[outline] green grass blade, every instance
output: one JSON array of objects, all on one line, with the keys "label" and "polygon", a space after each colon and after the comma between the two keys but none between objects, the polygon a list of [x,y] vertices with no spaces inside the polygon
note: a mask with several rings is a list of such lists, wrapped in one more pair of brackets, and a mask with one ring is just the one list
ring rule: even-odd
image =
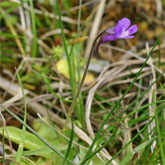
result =
[{"label": "green grass blade", "polygon": [[[80,52],[79,54],[80,50],[80,43],[77,43],[77,57],[76,55],[77,59],[77,62],[78,66],[77,64],[78,78],[78,82],[80,83],[81,76],[79,75],[81,75],[80,64]],[[79,3],[78,17],[77,32],[77,40],[80,36],[80,32],[81,28],[80,24],[81,18],[81,10],[82,0],[80,0]]]},{"label": "green grass blade", "polygon": [[4,132],[4,128],[2,131],[2,145],[3,143],[2,150],[2,164],[5,165],[5,141]]},{"label": "green grass blade", "polygon": [[[63,44],[64,44],[64,48],[66,55],[69,68],[70,82],[73,90],[74,86],[73,77],[72,72],[73,74],[72,69],[71,58],[68,51],[66,41],[64,30],[64,29],[61,17],[61,13],[59,5],[58,0],[55,0],[56,8],[59,18],[59,22],[62,34]],[[74,94],[73,95],[74,97]]]},{"label": "green grass blade", "polygon": [[36,57],[37,55],[37,37],[36,24],[36,20],[35,16],[36,18],[35,14],[33,2],[33,0],[28,0],[30,4],[30,7],[31,11],[30,9],[31,14],[32,26],[33,39],[32,48],[32,57]]},{"label": "green grass blade", "polygon": [[[20,143],[16,154],[16,160],[19,164],[20,163],[22,155],[23,155],[24,144],[25,136],[26,128],[23,124],[22,130],[22,134]],[[24,108],[24,123],[26,124],[27,109],[26,100],[26,95],[25,97],[23,86],[19,75],[17,72],[17,77],[21,88],[22,96],[23,94]]]},{"label": "green grass blade", "polygon": [[[160,153],[162,161],[162,165],[165,165],[165,155],[163,147],[163,139],[161,135],[160,128],[159,120],[158,115],[158,111],[155,103],[154,106],[154,112],[155,116],[156,130],[158,137],[158,142],[160,149]],[[153,96],[153,100],[156,101],[155,94],[154,93],[157,91],[153,90]]]},{"label": "green grass blade", "polygon": [[[78,102],[80,103],[76,104],[76,108],[78,119],[83,127],[85,128],[84,121],[84,110],[82,109],[84,109],[83,105],[82,94],[81,91],[78,99]],[[80,85],[81,75],[80,60],[80,43],[77,43],[76,48],[77,48],[76,51],[77,52],[76,54],[77,66],[78,82]],[[78,39],[80,37],[81,23],[80,24],[81,18],[81,12],[82,0],[80,0],[79,3],[78,17],[77,32],[77,36],[76,38]]]},{"label": "green grass blade", "polygon": [[74,136],[74,125],[72,121],[72,127],[70,139],[68,146],[68,148],[66,152],[65,157],[63,161],[63,165],[65,165],[69,162],[67,160],[70,152],[71,150],[71,148]]},{"label": "green grass blade", "polygon": [[16,36],[12,34],[8,33],[6,33],[2,32],[2,34],[0,31],[0,35],[4,37],[13,39],[17,38],[22,39],[23,37],[18,35]]}]

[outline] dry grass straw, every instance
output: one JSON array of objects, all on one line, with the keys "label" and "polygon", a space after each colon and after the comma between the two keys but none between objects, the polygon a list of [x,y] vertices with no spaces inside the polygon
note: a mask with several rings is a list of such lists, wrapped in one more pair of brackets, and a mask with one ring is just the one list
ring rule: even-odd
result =
[{"label": "dry grass straw", "polygon": [[[112,98],[101,101],[95,101],[94,97],[97,91],[103,87],[108,86],[123,85],[123,86],[132,82],[134,78],[131,74],[139,72],[140,66],[145,62],[144,54],[148,54],[150,50],[147,42],[146,45],[146,49],[141,50],[141,52],[136,54],[130,51],[126,51],[120,48],[108,45],[101,45],[111,50],[118,51],[123,54],[121,59],[105,67],[98,77],[94,86],[90,86],[82,88],[82,92],[88,92],[85,104],[85,120],[87,128],[87,133],[75,125],[74,126],[75,134],[83,141],[89,145],[91,145],[95,135],[95,130],[99,129],[95,125],[94,117],[98,116],[102,116],[110,111],[110,110],[91,113],[91,109],[93,105],[117,101],[122,96],[113,96]],[[37,95],[26,89],[24,91],[27,100],[26,100],[29,110],[29,114],[32,113],[38,114],[42,121],[48,124],[42,117],[43,116],[49,118],[62,128],[64,127],[65,120],[43,105],[46,104],[57,109],[58,112],[63,112],[66,116],[68,108],[61,99],[59,106],[53,105],[58,99],[52,94],[45,94],[47,88],[44,84],[41,88],[42,95]],[[15,83],[16,74],[13,75],[3,71],[7,76],[11,77],[11,81],[4,77],[0,77],[0,88],[3,89],[2,105],[7,108],[15,106],[17,110],[20,105],[23,105],[21,88]],[[19,39],[15,39],[21,55],[18,55],[22,60],[17,69],[18,72],[25,63],[24,70],[28,69],[33,72],[41,76],[43,75],[34,70],[29,63],[34,62],[39,62],[41,63],[48,62],[48,58],[32,58],[27,56]],[[31,43],[32,38],[31,23],[29,14],[30,8],[26,3],[24,3],[25,15],[23,13],[23,9],[20,5],[19,10],[21,25],[17,25],[19,30],[25,32],[29,39],[27,43]],[[95,17],[87,45],[85,56],[87,57],[91,48],[91,45],[98,32],[105,5],[106,0],[101,2]],[[58,95],[68,99],[72,98],[71,89],[66,80],[62,79],[61,77],[57,78],[50,76],[46,77],[57,81],[50,84],[51,88],[58,90]],[[165,77],[165,72],[154,64],[159,60],[157,58],[151,59],[147,63],[148,65],[144,68],[142,73],[137,80],[151,76],[150,85],[156,80],[156,71]],[[131,138],[131,134],[135,129],[140,133],[140,127],[148,123],[148,120],[140,123],[136,123],[134,127],[128,129],[128,119],[124,119],[124,126],[123,131],[124,138],[119,139],[125,146]],[[47,38],[57,34],[61,34],[61,30],[58,29],[47,32],[40,36],[37,41],[41,50],[42,48],[41,54],[50,53],[50,47],[43,41]],[[152,104],[153,100],[153,91],[155,91],[155,99],[159,92],[154,84],[149,92],[145,94],[143,98],[138,103],[137,108],[139,108],[147,101]],[[112,157],[105,148],[97,155],[102,161],[101,155],[108,160],[112,158]],[[77,24],[77,21],[66,16],[62,16],[62,21],[72,24]],[[137,91],[129,92],[125,97],[125,99],[133,99],[137,95]],[[8,27],[13,35],[18,36],[16,31],[12,25],[8,22]],[[45,15],[51,18],[57,18],[59,17],[43,9],[45,13]],[[154,106],[149,106],[149,113],[150,117],[154,116]],[[149,135],[151,130],[155,127],[155,119],[149,126],[148,129]],[[5,120],[3,116],[3,111],[1,108],[0,115],[4,126],[6,126]],[[160,15],[159,10],[161,8],[160,1],[157,1],[157,14]],[[141,89],[146,89],[147,87],[135,83],[134,86]],[[151,147],[151,151],[153,152],[157,142],[154,140]],[[35,13],[42,16],[42,10],[34,9]],[[30,45],[26,44],[26,52],[30,52]],[[156,18],[151,20],[164,25],[164,21],[160,23]],[[165,48],[165,44],[164,43],[159,46],[163,51]],[[60,132],[56,130],[57,132],[68,140],[70,139]],[[131,143],[128,148],[133,152],[133,147]],[[139,113],[135,112],[135,119],[138,119]],[[72,143],[85,149],[85,147],[81,146],[75,142]],[[162,56],[161,61],[165,63],[165,57]],[[10,150],[12,147],[10,138],[9,138]],[[68,128],[72,129],[71,123],[69,123]],[[68,30],[64,29],[64,33],[68,34]],[[140,138],[144,139],[144,135],[140,134]],[[114,159],[112,164],[118,164]],[[159,48],[159,47],[155,47],[156,52]],[[122,107],[124,110],[124,103],[122,103]],[[133,69],[128,70],[128,66]],[[14,0],[19,3],[21,2],[18,0]],[[76,10],[76,7],[70,10]],[[84,6],[88,5],[88,1]],[[127,77],[126,79],[122,79],[123,77]],[[151,140],[152,133],[151,132],[150,138]],[[52,99],[54,101],[48,101]],[[134,57],[134,59],[130,58]],[[108,127],[107,123],[106,127]]]},{"label": "dry grass straw", "polygon": [[[60,117],[51,111],[50,111],[42,105],[36,102],[31,102],[31,98],[27,96],[26,95],[27,105],[33,112],[41,114],[41,115],[49,118],[51,115],[51,120],[55,122],[56,124],[61,126],[62,127],[64,126],[65,120]],[[17,84],[13,83],[12,83],[6,79],[2,77],[0,77],[0,86],[3,90],[7,90],[10,85],[11,89],[13,89],[7,92],[14,97],[18,94],[16,93],[21,90],[19,86]],[[92,139],[83,131],[78,127],[75,124],[74,126],[74,130],[76,135],[83,141],[90,145],[91,143],[92,145]],[[107,151],[106,153],[102,151],[100,152],[106,159],[110,159],[111,157],[108,153]],[[72,129],[71,128],[71,124],[69,121],[68,128]],[[19,98],[20,100],[20,97],[17,97],[17,100],[15,99],[14,101],[18,101]],[[27,94],[28,92],[28,90],[23,91]],[[8,106],[1,105],[7,108]],[[102,158],[98,155],[100,159]],[[1,108],[1,112],[3,111]],[[15,102],[11,102],[13,103]],[[11,107],[11,104],[10,105]]]},{"label": "dry grass straw", "polygon": [[[94,123],[91,120],[95,113],[91,114],[91,106],[95,104],[111,102],[118,100],[120,96],[113,97],[104,101],[96,102],[93,99],[96,91],[104,86],[109,85],[115,85],[131,83],[134,77],[129,78],[130,73],[137,73],[140,68],[134,66],[143,64],[143,59],[138,56],[134,54],[134,57],[136,57],[139,59],[127,59],[127,64],[124,60],[112,63],[104,68],[98,77],[94,86],[90,90],[90,86],[84,90],[89,90],[86,101],[85,112],[85,119],[89,136],[83,131],[75,125],[75,133],[79,138],[85,142],[90,145],[92,142],[92,140],[95,136],[93,125],[90,123]],[[46,103],[51,106],[52,102],[46,101],[55,97],[51,94],[44,94],[33,97],[35,96],[31,91],[24,89],[25,94],[30,96],[27,96],[27,104],[29,108],[33,112],[40,114],[42,116],[50,117],[51,115],[51,120],[62,127],[64,126],[65,120],[43,106],[42,104]],[[4,95],[10,94],[12,97],[4,102],[2,105],[6,107],[14,106],[19,106],[23,102],[18,103],[22,98],[21,90],[19,86],[13,82],[10,81],[0,76],[0,87],[7,93]],[[143,72],[139,78],[143,78],[147,77],[151,74],[155,78],[155,70],[160,71],[158,72],[163,73],[163,71],[159,69],[152,63],[153,61],[151,58],[147,65],[143,70]],[[70,96],[70,98],[72,94],[64,91],[70,89],[69,86],[62,81],[58,81],[60,82],[50,84],[54,89],[58,89],[62,96]],[[136,124],[137,125],[133,128],[126,129],[124,133],[125,140],[122,142],[123,144],[127,143],[131,133],[136,128],[138,132],[140,131],[139,127],[146,124],[148,122],[146,120],[145,122]],[[151,94],[153,90],[156,90],[154,85],[149,92],[142,98],[138,104],[138,108],[147,100],[150,95],[149,103],[153,102],[152,101]],[[100,153],[107,159],[111,159],[111,157],[107,151],[104,148]],[[132,98],[137,94],[136,91],[126,94],[125,99]],[[61,106],[56,108],[62,111],[66,112],[65,105],[61,100]],[[135,83],[134,85],[142,89],[146,89],[146,87]],[[128,120],[124,120],[125,126],[126,127],[122,129],[128,128]],[[118,80],[125,76],[129,77],[127,79],[118,81]],[[150,115],[153,115],[152,107],[150,105]],[[131,53],[126,51],[123,58]],[[128,66],[134,68],[127,71]],[[138,111],[135,115],[135,118],[138,118]],[[71,124],[69,124],[67,128],[71,128]],[[153,121],[150,126],[154,127]],[[155,146],[153,142],[152,151]],[[141,138],[144,138],[142,134],[140,134]],[[102,115],[106,113],[107,112],[103,112]],[[45,89],[43,87],[43,93]],[[130,143],[131,150],[133,150],[131,146]],[[117,162],[113,162],[114,165]],[[152,82],[156,79],[154,78]],[[100,159],[102,158],[98,155]],[[43,60],[42,62],[44,62],[44,58]],[[131,58],[131,56],[128,57]],[[127,131],[127,137],[126,133]],[[29,59],[32,60],[34,59]]]}]

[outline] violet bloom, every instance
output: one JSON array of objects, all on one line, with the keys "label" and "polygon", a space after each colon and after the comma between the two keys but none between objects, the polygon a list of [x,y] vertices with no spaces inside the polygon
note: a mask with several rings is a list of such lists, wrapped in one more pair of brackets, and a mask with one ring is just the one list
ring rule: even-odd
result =
[{"label": "violet bloom", "polygon": [[137,32],[138,30],[138,29],[137,25],[134,25],[130,26],[131,22],[128,18],[121,18],[123,19],[119,20],[115,27],[111,28],[110,28],[106,30],[102,33],[103,35],[100,40],[97,46],[97,51],[100,45],[101,44],[105,42],[109,42],[115,40],[123,38],[123,39],[132,38],[136,36],[131,35]]}]

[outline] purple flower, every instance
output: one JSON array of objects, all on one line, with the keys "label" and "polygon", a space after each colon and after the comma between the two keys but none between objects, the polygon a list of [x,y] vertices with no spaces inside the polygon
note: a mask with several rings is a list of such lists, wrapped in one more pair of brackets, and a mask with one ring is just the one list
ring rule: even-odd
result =
[{"label": "purple flower", "polygon": [[101,36],[101,38],[97,46],[97,51],[100,45],[101,44],[105,42],[109,42],[115,40],[123,38],[123,39],[132,38],[136,36],[131,35],[137,32],[138,30],[138,29],[137,25],[134,25],[130,26],[131,22],[128,18],[121,18],[123,19],[119,20],[115,27],[107,29],[108,30],[105,30],[103,34],[106,34],[103,36]]}]

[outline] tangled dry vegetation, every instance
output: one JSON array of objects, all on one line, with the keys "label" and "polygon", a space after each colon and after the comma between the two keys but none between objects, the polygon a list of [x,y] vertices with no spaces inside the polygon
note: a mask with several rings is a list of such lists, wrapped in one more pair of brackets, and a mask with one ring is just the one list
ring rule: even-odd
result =
[{"label": "tangled dry vegetation", "polygon": [[[162,134],[165,106],[164,102],[165,90],[165,41],[164,34],[165,22],[163,18],[165,17],[165,7],[161,1],[155,1],[152,3],[146,1],[102,0],[102,2],[95,0],[90,1],[83,1],[81,24],[82,28],[78,39],[75,39],[76,33],[78,9],[78,1],[74,1],[70,2],[71,7],[66,9],[63,1],[59,1],[61,9],[64,30],[67,40],[67,44],[73,46],[80,43],[79,48],[83,67],[91,49],[93,41],[97,34],[102,30],[110,26],[114,26],[118,19],[122,17],[128,17],[139,27],[139,31],[134,39],[128,40],[121,40],[115,41],[109,44],[105,44],[100,47],[99,52],[94,57],[89,67],[89,75],[93,77],[82,87],[82,103],[81,107],[83,110],[82,119],[79,119],[75,109],[72,115],[72,119],[74,124],[74,133],[77,139],[72,141],[75,147],[87,150],[92,143],[96,134],[107,116],[118,102],[135,78],[150,53],[156,40],[161,33],[163,34],[158,45],[154,48],[153,52],[133,86],[125,96],[118,107],[113,113],[101,132],[101,136],[104,137],[100,143],[100,147],[109,140],[113,133],[113,129],[118,128],[112,142],[102,149],[96,156],[104,163],[112,158],[123,147],[127,145],[116,158],[112,160],[112,164],[118,164],[118,160],[122,160],[128,151],[133,153],[130,163],[139,158],[136,154],[135,148],[147,140],[152,140],[148,147],[147,151],[152,154],[156,150],[155,152],[160,153],[159,144],[157,140],[151,138],[157,134],[151,131],[156,129],[155,110],[156,106],[158,111],[158,118],[161,134]],[[12,126],[21,129],[22,124],[7,111],[10,111],[23,120],[25,108],[25,100],[27,107],[27,124],[34,129],[33,122],[36,121],[47,124],[60,136],[69,141],[70,138],[64,133],[63,129],[65,121],[73,96],[73,89],[66,75],[62,71],[57,68],[57,64],[63,57],[64,52],[61,34],[61,30],[57,24],[59,18],[53,11],[53,6],[51,9],[51,2],[37,1],[34,4],[34,13],[31,12],[31,7],[29,3],[25,3],[21,6],[19,1],[9,1],[10,6],[6,6],[0,1],[1,23],[1,34],[0,39],[1,44],[0,87],[1,92],[0,103],[0,125],[5,127]],[[10,132],[6,135],[5,148],[7,159],[12,160],[15,158],[9,156],[17,152],[18,143],[9,137]],[[33,14],[37,17],[36,32],[34,32],[32,18]],[[24,96],[23,96],[20,82],[18,80],[18,72],[23,86]],[[58,129],[49,123],[47,119],[58,126]],[[33,48],[34,40],[36,34],[36,48]],[[135,135],[138,135],[136,141],[131,141]],[[72,125],[70,121],[67,127],[72,129]],[[139,163],[144,162],[143,158],[140,158]],[[1,150],[3,145],[1,140],[0,144]],[[33,58],[33,52],[37,55]],[[142,130],[148,124],[147,129]],[[56,49],[58,45],[60,49]],[[162,159],[158,156],[158,160]]]}]

